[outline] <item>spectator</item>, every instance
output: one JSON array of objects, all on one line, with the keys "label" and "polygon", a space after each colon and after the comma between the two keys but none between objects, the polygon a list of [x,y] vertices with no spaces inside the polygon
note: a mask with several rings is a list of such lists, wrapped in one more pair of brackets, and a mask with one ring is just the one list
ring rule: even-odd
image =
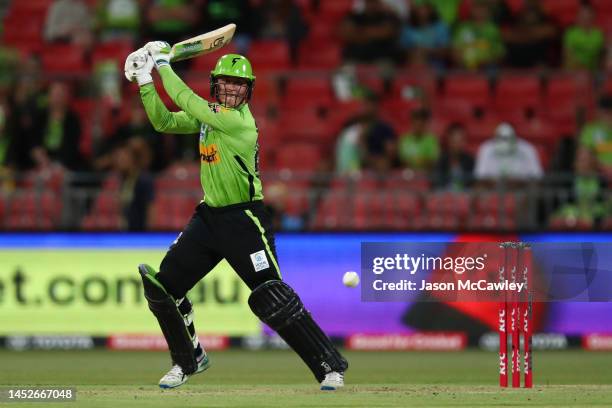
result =
[{"label": "spectator", "polygon": [[546,65],[550,66],[558,63],[558,59],[555,55],[551,55],[551,51],[559,48],[554,46],[558,44],[558,31],[556,26],[545,14],[539,1],[533,0],[527,0],[524,5],[513,20],[512,24],[503,30],[503,37],[506,47],[506,65],[519,68],[527,68],[542,65]]},{"label": "spectator", "polygon": [[304,229],[307,214],[303,213],[300,208],[292,208],[289,204],[292,200],[293,195],[293,201],[307,201],[307,197],[301,197],[308,194],[305,190],[293,190],[284,182],[279,181],[268,183],[266,189],[266,207],[271,215],[273,228],[277,231],[300,231]]},{"label": "spectator", "polygon": [[599,164],[608,167],[612,167],[612,95],[604,95],[599,101],[596,117],[593,121],[586,123],[580,134],[580,144],[595,151]]},{"label": "spectator", "polygon": [[453,191],[462,191],[471,186],[473,179],[474,163],[474,159],[470,153],[466,151],[466,128],[460,123],[452,123],[446,130],[444,141],[445,145],[439,158],[435,169],[436,185],[440,188]]},{"label": "spectator", "polygon": [[363,112],[348,122],[339,137],[336,148],[336,171],[340,174],[349,174],[364,169],[370,169],[383,174],[395,165],[396,148],[396,136],[392,127],[380,118],[378,99],[371,96],[365,103]]},{"label": "spectator", "polygon": [[[404,0],[381,0],[382,4],[390,11],[391,11],[398,17],[402,20],[404,20],[408,17],[410,10],[410,5],[408,1]],[[353,11],[358,12],[362,12],[365,6],[365,0],[353,0]],[[320,1],[316,0],[314,1]]]},{"label": "spectator", "polygon": [[129,99],[128,109],[129,115],[128,119],[119,126],[113,134],[96,145],[94,151],[95,158],[93,162],[94,169],[101,171],[109,170],[112,167],[114,158],[114,150],[128,141],[134,138],[142,139],[147,143],[152,154],[152,164],[149,168],[154,171],[159,171],[166,167],[169,158],[166,157],[166,150],[164,146],[164,141],[165,135],[159,135],[155,132],[147,118],[138,93]]},{"label": "spectator", "polygon": [[553,218],[554,221],[561,222],[566,226],[583,225],[592,227],[600,222],[606,215],[606,211],[603,194],[606,189],[606,185],[605,181],[601,176],[598,168],[597,157],[594,151],[586,147],[582,146],[577,150],[574,162],[574,174],[570,184],[567,187],[570,192],[570,197],[569,202],[562,207]]},{"label": "spectator", "polygon": [[258,38],[267,39],[282,39],[287,41],[289,46],[291,60],[295,63],[297,62],[299,42],[307,35],[308,27],[302,16],[299,8],[295,5],[293,0],[264,0],[262,4],[256,10],[258,17]]},{"label": "spectator", "polygon": [[37,131],[34,140],[31,155],[37,167],[44,168],[55,162],[70,170],[77,170],[82,169],[82,162],[79,148],[81,128],[79,116],[70,108],[70,92],[67,84],[60,82],[54,82],[49,86],[47,107],[41,114],[36,127]]},{"label": "spectator", "polygon": [[476,160],[475,173],[476,179],[485,183],[506,180],[512,182],[520,183],[542,178],[543,173],[539,157],[536,150],[532,144],[527,141],[518,138],[512,126],[506,123],[502,123],[496,128],[494,138],[485,142],[479,149]]},{"label": "spectator", "polygon": [[235,23],[238,28],[233,38],[232,42],[240,53],[245,53],[258,25],[258,18],[254,18],[255,11],[249,0],[207,0],[205,8],[205,13],[203,25],[205,31],[210,31],[231,23]]},{"label": "spectator", "polygon": [[565,67],[572,69],[586,69],[593,70],[599,68],[601,64],[605,49],[605,38],[602,30],[595,25],[595,14],[593,8],[587,3],[583,3],[580,7],[576,19],[576,23],[565,31],[563,39],[564,61]]},{"label": "spectator", "polygon": [[100,37],[101,41],[127,40],[133,42],[138,38],[140,33],[142,8],[144,0],[103,0],[98,2],[97,15],[97,19],[100,32]]},{"label": "spectator", "polygon": [[469,19],[463,22],[459,23],[453,35],[452,40],[453,56],[455,61],[458,66],[470,69],[488,68],[489,69],[496,68],[499,61],[503,58],[505,51],[500,31],[496,24],[492,21],[485,3],[481,0],[477,0],[474,4],[471,10]]},{"label": "spectator", "polygon": [[[512,22],[513,13],[508,5],[506,0],[461,0],[458,10],[459,18],[464,20],[468,17],[475,2],[479,2],[488,9],[491,21],[498,26],[504,26]],[[447,0],[433,0],[439,3],[445,3]],[[522,0],[522,2],[528,1],[530,0]]]},{"label": "spectator", "polygon": [[440,19],[434,6],[427,0],[422,0],[414,4],[414,8],[411,11],[409,22],[402,29],[400,40],[400,46],[408,53],[408,57],[411,63],[419,65],[431,65],[439,69],[443,68],[446,64],[450,39],[449,28],[445,22]]},{"label": "spectator", "polygon": [[13,174],[15,167],[15,152],[14,137],[9,126],[7,124],[8,117],[10,116],[10,108],[7,100],[3,95],[0,98],[0,193],[3,192],[12,190],[14,186],[13,179]]},{"label": "spectator", "polygon": [[[154,197],[154,184],[153,179],[146,169],[147,163],[150,163],[150,152],[146,143],[142,139],[134,138],[129,140],[126,144],[116,149],[114,155],[114,169],[119,175],[121,180],[120,191],[120,198],[125,228],[129,231],[145,231],[152,216],[152,204]],[[165,215],[159,214],[160,217]]]},{"label": "spectator", "polygon": [[394,13],[384,6],[381,0],[365,0],[363,10],[352,12],[345,17],[340,26],[340,36],[344,44],[342,53],[344,61],[350,63],[380,63],[389,64],[397,61],[399,56],[397,42],[400,29],[400,21]]},{"label": "spectator", "polygon": [[411,115],[412,118],[411,129],[400,137],[399,146],[399,159],[401,164],[406,167],[416,170],[430,170],[434,165],[438,159],[440,153],[438,137],[429,131],[428,126],[429,126],[430,114],[429,110],[424,108],[414,109]]},{"label": "spectator", "polygon": [[36,58],[26,58],[20,65],[16,82],[13,89],[10,99],[11,113],[11,119],[13,134],[20,136],[15,139],[15,152],[16,158],[15,165],[18,170],[26,170],[35,166],[31,156],[31,150],[35,142],[37,133],[39,132],[39,124],[40,108],[44,103],[45,95],[42,89],[42,75],[40,67],[40,61]]},{"label": "spectator", "polygon": [[47,42],[57,42],[70,43],[89,48],[93,43],[93,19],[87,4],[84,0],[56,0],[49,8],[45,23],[44,32],[44,37]]},{"label": "spectator", "polygon": [[465,0],[429,0],[434,7],[435,7],[438,14],[448,27],[452,27],[456,23],[459,11],[459,5]]},{"label": "spectator", "polygon": [[147,10],[146,21],[148,26],[149,36],[153,36],[155,40],[163,40],[172,44],[188,38],[195,32],[200,30],[195,30],[201,22],[201,17],[203,13],[204,0],[152,0]]},{"label": "spectator", "polygon": [[[0,93],[7,92],[13,85],[16,79],[20,61],[19,55],[15,49],[0,44]],[[0,27],[0,34],[1,32],[1,25]]]},{"label": "spectator", "polygon": [[362,151],[364,150],[362,136],[365,130],[367,121],[364,116],[351,120],[340,133],[336,144],[335,153],[336,173],[339,175],[348,175],[358,173],[362,167]]}]

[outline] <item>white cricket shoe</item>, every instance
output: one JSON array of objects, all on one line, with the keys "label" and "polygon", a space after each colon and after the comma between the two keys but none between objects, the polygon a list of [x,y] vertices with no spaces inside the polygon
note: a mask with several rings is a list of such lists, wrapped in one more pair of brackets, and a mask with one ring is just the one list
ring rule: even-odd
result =
[{"label": "white cricket shoe", "polygon": [[344,375],[342,372],[338,372],[334,371],[327,374],[321,383],[321,390],[325,390],[327,391],[331,390],[335,390],[344,386]]},{"label": "white cricket shoe", "polygon": [[180,366],[175,364],[159,381],[159,387],[164,389],[175,388],[187,382],[188,378],[191,376],[202,372],[209,368],[210,365],[208,356],[206,355],[198,365],[198,368],[195,373],[191,374],[192,375],[185,374]]}]

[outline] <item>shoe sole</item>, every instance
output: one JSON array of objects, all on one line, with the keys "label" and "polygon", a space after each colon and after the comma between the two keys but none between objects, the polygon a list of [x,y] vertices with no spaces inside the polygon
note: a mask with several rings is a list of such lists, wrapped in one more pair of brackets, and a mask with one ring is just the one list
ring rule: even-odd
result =
[{"label": "shoe sole", "polygon": [[211,360],[207,359],[206,363],[201,366],[195,373],[189,376],[181,383],[176,385],[158,384],[160,389],[169,389],[176,388],[186,383],[188,379],[189,378],[194,375],[206,371],[211,366],[210,361]]}]

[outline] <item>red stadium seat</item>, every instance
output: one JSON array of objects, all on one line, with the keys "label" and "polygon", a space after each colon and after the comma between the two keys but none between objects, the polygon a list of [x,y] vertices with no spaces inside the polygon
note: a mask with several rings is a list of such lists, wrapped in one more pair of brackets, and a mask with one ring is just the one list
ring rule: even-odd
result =
[{"label": "red stadium seat", "polygon": [[608,0],[591,0],[590,2],[595,9],[596,23],[605,33],[608,37],[612,32],[612,3]]},{"label": "red stadium seat", "polygon": [[94,214],[89,214],[82,220],[81,224],[81,228],[87,231],[116,231],[122,229],[122,218],[119,214],[108,216],[101,216]]},{"label": "red stadium seat", "polygon": [[443,120],[446,122],[456,122],[465,123],[471,120],[474,120],[474,107],[460,99],[448,99],[442,98],[432,106],[433,110],[432,115],[437,119]]},{"label": "red stadium seat", "polygon": [[436,82],[434,76],[427,73],[423,74],[415,75],[409,75],[409,76],[398,74],[394,79],[391,85],[392,97],[408,100],[417,100],[422,97],[431,98],[435,95]]},{"label": "red stadium seat", "polygon": [[101,215],[113,215],[121,213],[121,207],[120,198],[118,194],[114,192],[102,191],[98,195],[95,202],[94,207],[93,213]]},{"label": "red stadium seat", "polygon": [[504,76],[499,81],[497,85],[494,100],[496,111],[501,112],[515,111],[525,112],[529,109],[533,111],[539,108],[542,102],[541,85],[539,78],[532,76]]},{"label": "red stadium seat", "polygon": [[575,104],[560,104],[548,110],[543,118],[547,119],[555,128],[557,134],[561,137],[567,136],[572,137],[576,135],[578,131],[577,118],[577,110]]},{"label": "red stadium seat", "polygon": [[197,200],[192,194],[184,193],[169,193],[161,192],[156,198],[153,204],[153,212],[155,215],[152,220],[151,228],[155,230],[178,230],[182,229],[191,216],[197,204]]},{"label": "red stadium seat", "polygon": [[477,231],[512,231],[517,229],[517,222],[513,217],[505,216],[507,215],[502,216],[492,213],[490,214],[474,214],[469,220],[466,225],[466,229]]},{"label": "red stadium seat", "polygon": [[346,15],[352,10],[354,2],[353,0],[334,0],[332,1],[329,0],[320,2],[319,17],[322,17],[327,20],[336,20],[340,19]]},{"label": "red stadium seat", "polygon": [[42,55],[42,64],[43,68],[47,74],[70,77],[77,75],[82,75],[87,73],[88,67],[86,64],[83,49],[75,46],[67,45],[54,45],[44,48]]},{"label": "red stadium seat", "polygon": [[318,207],[313,221],[311,227],[316,230],[327,229],[343,229],[352,224],[352,213],[346,210],[352,208],[350,196],[344,189],[332,189],[325,194]]},{"label": "red stadium seat", "polygon": [[308,76],[306,77],[293,77],[288,80],[285,92],[285,98],[316,99],[321,98],[332,99],[333,97],[330,80],[327,76]]},{"label": "red stadium seat", "polygon": [[413,193],[427,191],[431,188],[428,176],[426,174],[409,170],[403,170],[399,171],[393,171],[389,173],[385,181],[385,188],[391,190],[408,191]]},{"label": "red stadium seat", "polygon": [[420,213],[422,205],[420,196],[412,191],[404,191],[390,190],[390,198],[387,203],[391,206],[391,212],[397,216],[406,217],[411,217]]},{"label": "red stadium seat", "polygon": [[515,14],[519,12],[523,8],[524,4],[524,0],[505,0],[505,2],[508,7],[513,14]]},{"label": "red stadium seat", "polygon": [[364,229],[380,229],[384,228],[384,217],[385,197],[381,193],[373,191],[363,191],[357,190],[353,198],[353,215],[354,221],[353,228],[361,230]]},{"label": "red stadium seat", "polygon": [[43,47],[42,31],[43,21],[30,18],[21,19],[16,18],[12,19],[6,19],[5,22],[3,32],[3,38],[4,42],[16,48],[31,52],[40,52]]},{"label": "red stadium seat", "polygon": [[490,97],[489,82],[485,76],[473,75],[453,75],[446,78],[445,85],[444,98],[463,101],[464,104],[468,104],[473,107],[485,108],[490,102]]},{"label": "red stadium seat", "polygon": [[[207,79],[209,74],[211,70],[213,70],[218,59],[223,55],[238,52],[234,44],[231,43],[223,47],[222,51],[215,52],[208,54],[202,55],[196,58],[191,59],[191,61],[185,61],[175,63],[177,64],[191,64],[190,66],[191,70],[201,74],[204,74]],[[257,71],[257,67],[252,67]],[[256,77],[257,73],[255,71]]]},{"label": "red stadium seat", "polygon": [[[281,139],[284,141],[320,142],[331,141],[335,136],[335,128],[333,124],[325,120],[320,119],[311,111],[305,111],[300,113],[297,111],[289,111],[288,113],[283,116],[279,122]],[[288,114],[291,112],[294,114]]]},{"label": "red stadium seat", "polygon": [[95,66],[95,65],[105,61],[113,61],[122,69],[126,58],[134,49],[133,44],[129,41],[114,41],[98,44],[95,48],[92,55],[92,65]]},{"label": "red stadium seat", "polygon": [[254,87],[253,94],[253,99],[251,104],[264,103],[275,102],[279,95],[278,84],[276,80],[267,76],[261,75],[255,75],[257,76]]},{"label": "red stadium seat", "polygon": [[338,41],[337,34],[338,26],[334,24],[328,24],[325,22],[319,23],[315,17],[314,23],[309,26],[308,36],[306,41],[320,44],[327,43],[333,43]]},{"label": "red stadium seat", "polygon": [[452,214],[456,215],[460,217],[465,217],[469,214],[472,201],[471,196],[465,193],[441,192],[443,193],[436,193],[428,194],[425,199],[427,214],[431,216],[437,215],[436,216]]},{"label": "red stadium seat", "polygon": [[283,169],[287,169],[299,171],[304,171],[315,170],[320,166],[321,160],[321,154],[319,146],[316,144],[304,142],[296,142],[294,143],[290,143],[279,146],[276,153],[276,163],[278,168]]},{"label": "red stadium seat", "polygon": [[92,136],[94,117],[93,113],[96,106],[96,101],[92,99],[75,99],[72,104],[72,108],[78,116],[80,120],[81,136],[79,140],[81,153],[87,156],[91,154],[93,142],[93,134]]},{"label": "red stadium seat", "polygon": [[41,13],[46,13],[49,7],[53,2],[55,0],[29,0],[25,1],[14,1],[10,3],[10,12],[13,13],[13,12],[34,14]]},{"label": "red stadium seat", "polygon": [[248,57],[257,73],[257,71],[280,71],[287,70],[290,66],[289,51],[287,43],[281,40],[259,40],[253,42],[249,48],[248,53]]},{"label": "red stadium seat", "polygon": [[298,56],[299,66],[306,69],[333,69],[339,67],[341,64],[341,51],[339,45],[330,42],[325,43],[318,41],[315,42],[311,40],[302,44],[300,47]]},{"label": "red stadium seat", "polygon": [[567,26],[575,22],[576,17],[580,4],[580,0],[542,0],[542,7],[546,13],[563,26]]},{"label": "red stadium seat", "polygon": [[553,149],[557,141],[562,135],[558,132],[558,128],[552,123],[545,119],[536,119],[516,124],[516,130],[519,136],[533,143],[546,145]]},{"label": "red stadium seat", "polygon": [[47,230],[59,224],[62,211],[62,202],[61,197],[49,190],[23,190],[10,197],[5,225],[9,228],[20,229],[42,229]]},{"label": "red stadium seat", "polygon": [[474,199],[475,206],[477,213],[484,214],[515,214],[518,204],[519,198],[515,195],[511,193],[504,194],[502,193],[484,193],[476,196]]},{"label": "red stadium seat", "polygon": [[469,141],[472,141],[480,143],[492,138],[494,135],[495,130],[500,123],[500,120],[496,118],[490,118],[488,117],[484,119],[479,121],[475,120],[468,123],[466,125],[468,131],[468,135]]},{"label": "red stadium seat", "polygon": [[552,110],[558,105],[566,105],[572,103],[577,106],[581,105],[585,106],[592,97],[592,87],[589,77],[573,75],[567,75],[561,74],[550,77],[547,82],[545,96],[546,98],[545,103],[548,109]]},{"label": "red stadium seat", "polygon": [[210,82],[208,76],[200,75],[191,75],[185,79],[186,84],[197,94],[203,98],[207,98],[210,94]]},{"label": "red stadium seat", "polygon": [[[573,219],[560,216],[553,216],[549,221],[548,227],[553,230],[561,230],[565,231],[569,230],[578,231],[584,231],[593,230],[594,225],[592,220],[584,219]],[[604,227],[605,229],[605,222]]]}]

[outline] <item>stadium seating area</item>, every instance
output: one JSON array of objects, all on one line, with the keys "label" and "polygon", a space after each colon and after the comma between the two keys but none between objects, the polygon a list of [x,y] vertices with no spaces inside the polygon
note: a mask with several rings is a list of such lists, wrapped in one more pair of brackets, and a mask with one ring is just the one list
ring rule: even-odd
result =
[{"label": "stadium seating area", "polygon": [[[468,191],[454,193],[433,190],[428,175],[400,169],[381,180],[364,172],[361,176],[341,178],[331,175],[336,138],[346,122],[362,109],[362,101],[338,101],[332,85],[333,72],[342,64],[341,45],[336,29],[340,21],[352,8],[353,0],[320,1],[316,8],[310,0],[299,0],[298,4],[310,28],[307,38],[300,44],[297,61],[291,62],[287,41],[281,40],[254,40],[247,51],[258,76],[252,106],[260,132],[260,163],[263,176],[267,183],[285,183],[290,191],[276,205],[286,214],[304,218],[304,229],[483,230],[528,230],[545,227],[564,229],[592,229],[592,224],[557,222],[541,218],[542,199],[535,191],[490,192]],[[518,134],[536,147],[545,170],[551,170],[551,162],[562,139],[576,137],[583,123],[595,114],[597,96],[612,91],[611,73],[536,69],[528,70],[501,70],[494,76],[483,73],[452,70],[442,77],[430,71],[399,67],[392,78],[382,80],[375,66],[358,66],[357,75],[362,85],[381,95],[381,116],[400,134],[410,127],[410,113],[413,108],[425,104],[432,110],[431,130],[440,136],[451,122],[462,122],[468,130],[468,151],[475,155],[484,140],[491,138],[497,125],[504,120],[513,123]],[[110,175],[95,189],[83,189],[61,170],[43,173],[31,171],[22,175],[14,189],[0,190],[0,229],[55,229],[116,230],[124,228],[119,180]],[[58,78],[80,83],[91,77],[98,62],[112,59],[122,68],[124,58],[135,46],[128,41],[98,43],[90,50],[67,44],[44,44],[42,29],[51,0],[11,1],[3,20],[2,43],[30,56],[38,55],[46,79]],[[172,164],[157,175],[150,228],[156,230],[174,230],[182,227],[201,194],[197,164]],[[105,115],[105,105],[91,96],[78,95],[71,103],[81,120],[80,148],[84,157],[90,160],[95,137],[94,115]],[[208,95],[208,72],[218,55],[212,54],[181,65],[187,81],[196,92]],[[580,0],[544,0],[544,9],[564,28],[573,22]],[[598,24],[608,35],[612,34],[612,1],[592,0]],[[134,85],[125,84],[121,91],[124,102],[135,90]],[[513,11],[519,9],[523,0],[506,0]],[[612,218],[606,218],[601,228],[612,228]],[[107,122],[100,132],[109,132],[115,127]],[[412,97],[414,89],[419,90],[419,98]],[[87,0],[90,6],[95,6],[96,0]]]}]

